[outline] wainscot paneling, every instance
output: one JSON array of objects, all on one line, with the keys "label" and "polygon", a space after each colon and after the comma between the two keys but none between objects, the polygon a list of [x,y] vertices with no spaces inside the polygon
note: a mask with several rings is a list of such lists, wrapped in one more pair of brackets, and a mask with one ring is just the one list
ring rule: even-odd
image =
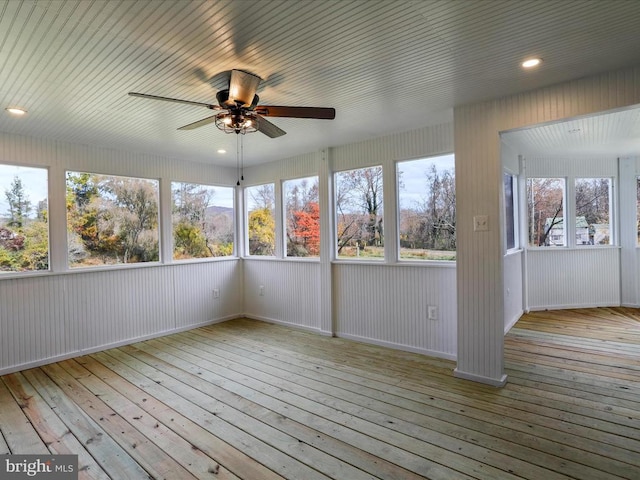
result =
[{"label": "wainscot paneling", "polygon": [[586,247],[571,249],[530,249],[527,254],[527,277],[529,310],[607,306],[620,306],[620,250],[614,247]]},{"label": "wainscot paneling", "polygon": [[244,266],[244,313],[248,317],[281,324],[285,324],[316,331],[321,330],[320,319],[320,263],[316,261],[299,260],[257,259],[245,258],[243,262]]},{"label": "wainscot paneling", "polygon": [[[334,299],[336,322],[336,334],[339,336],[455,360],[456,350],[456,301],[455,296],[456,274],[455,265],[437,266],[334,264]],[[437,307],[437,319],[428,319],[428,306]]]},{"label": "wainscot paneling", "polygon": [[[238,259],[179,265],[110,269],[58,274],[37,275],[2,280],[0,292],[0,374],[122,344],[239,316],[241,300],[241,270]],[[213,298],[212,288],[220,289],[220,298]]]},{"label": "wainscot paneling", "polygon": [[523,272],[523,251],[517,251],[504,256],[504,285],[505,289],[504,294],[504,318],[505,322],[504,327],[505,333],[514,325],[524,312]]}]

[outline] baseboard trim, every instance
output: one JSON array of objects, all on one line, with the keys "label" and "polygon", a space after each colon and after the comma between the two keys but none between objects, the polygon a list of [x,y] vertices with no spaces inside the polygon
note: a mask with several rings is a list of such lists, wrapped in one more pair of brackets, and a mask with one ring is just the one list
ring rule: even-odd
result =
[{"label": "baseboard trim", "polygon": [[349,334],[337,333],[337,337],[370,344],[376,345],[398,350],[439,358],[455,361],[457,359],[456,355],[444,352],[405,345],[392,342],[354,335]]},{"label": "baseboard trim", "polygon": [[483,376],[462,371],[456,368],[453,373],[454,377],[466,380],[468,380],[493,386],[496,387],[504,387],[507,382],[507,375],[503,374],[501,378],[497,379]]},{"label": "baseboard trim", "polygon": [[534,306],[530,306],[528,311],[537,311],[554,310],[577,309],[593,308],[608,307],[616,307],[621,306],[620,304],[602,303],[590,304],[566,304],[556,305]]},{"label": "baseboard trim", "polygon": [[305,326],[307,325],[301,325],[290,322],[285,321],[263,316],[245,313],[243,317],[264,322],[302,330],[326,336],[332,336],[332,332],[327,332],[315,327]]},{"label": "baseboard trim", "polygon": [[190,330],[197,328],[227,321],[238,318],[242,315],[234,314],[227,316],[213,319],[202,322],[173,329],[165,330],[150,334],[101,345],[85,349],[81,349],[63,354],[20,364],[7,367],[0,369],[0,375],[3,375],[62,361],[106,350],[136,343]]},{"label": "baseboard trim", "polygon": [[518,314],[514,316],[509,320],[505,326],[504,332],[505,336],[509,331],[517,322],[525,312],[523,311],[525,310],[521,310]]}]

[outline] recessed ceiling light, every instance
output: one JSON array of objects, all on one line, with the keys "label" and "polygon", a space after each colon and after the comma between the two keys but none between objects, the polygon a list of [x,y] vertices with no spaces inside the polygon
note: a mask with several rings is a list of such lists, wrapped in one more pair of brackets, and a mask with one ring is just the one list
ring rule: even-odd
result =
[{"label": "recessed ceiling light", "polygon": [[218,148],[217,153],[222,154],[224,154],[228,152],[224,149],[219,149]]},{"label": "recessed ceiling light", "polygon": [[541,58],[531,58],[526,60],[521,64],[523,68],[532,68],[537,66],[541,64],[542,60]]},{"label": "recessed ceiling light", "polygon": [[28,112],[25,110],[20,108],[14,107],[8,107],[7,106],[6,111],[14,115],[24,115]]}]

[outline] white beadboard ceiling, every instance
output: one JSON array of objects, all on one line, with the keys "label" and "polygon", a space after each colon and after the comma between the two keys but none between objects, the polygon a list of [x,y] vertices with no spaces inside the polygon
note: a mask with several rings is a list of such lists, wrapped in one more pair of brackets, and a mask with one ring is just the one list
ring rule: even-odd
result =
[{"label": "white beadboard ceiling", "polygon": [[618,111],[577,118],[562,122],[557,122],[504,133],[502,137],[505,142],[513,147],[521,154],[532,156],[571,156],[575,157],[586,156],[640,156],[640,108],[632,108]]},{"label": "white beadboard ceiling", "polygon": [[[29,114],[19,119],[0,112],[0,131],[159,154],[220,165],[234,165],[236,138],[209,125],[192,131],[176,131],[178,127],[208,116],[212,112],[199,107],[128,97],[129,90],[215,104],[215,92],[227,86],[227,71],[242,68],[264,78],[258,93],[262,104],[336,107],[335,121],[279,118],[271,120],[288,134],[273,140],[257,132],[244,137],[245,165],[251,165],[450,120],[453,106],[501,96],[640,63],[640,1],[634,0],[359,0],[289,1],[33,0],[0,0],[0,107],[22,106]],[[535,71],[522,71],[520,61],[531,56],[541,56],[545,62]],[[227,155],[215,153],[225,147]]]}]

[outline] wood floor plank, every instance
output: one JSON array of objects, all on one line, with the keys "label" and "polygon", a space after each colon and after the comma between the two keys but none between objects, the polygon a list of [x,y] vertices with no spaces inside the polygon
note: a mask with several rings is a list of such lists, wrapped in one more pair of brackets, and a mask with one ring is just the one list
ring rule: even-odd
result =
[{"label": "wood floor plank", "polygon": [[124,478],[131,477],[145,479],[150,477],[149,473],[142,468],[126,451],[95,422],[82,411],[72,399],[67,396],[39,369],[32,369],[24,372],[25,376],[36,389],[50,408],[55,409],[58,416],[72,434],[82,443],[84,447],[102,468],[109,471],[109,475]]},{"label": "wood floor plank", "polygon": [[[401,467],[336,438],[341,436],[337,433],[340,425],[312,414],[293,405],[263,393],[252,385],[248,386],[239,379],[232,380],[225,377],[221,369],[216,366],[214,371],[205,368],[212,363],[203,358],[181,351],[164,347],[160,350],[147,343],[132,347],[141,351],[126,349],[139,358],[146,358],[149,363],[159,366],[158,359],[168,362],[161,368],[166,372],[172,370],[177,374],[188,372],[207,382],[203,387],[229,405],[237,405],[245,412],[253,409],[253,402],[264,408],[253,415],[259,415],[260,420],[293,436],[306,443],[379,478],[394,480],[424,478]],[[143,356],[141,352],[149,352],[152,356]],[[330,435],[323,432],[329,431]]]},{"label": "wood floor plank", "polygon": [[45,401],[38,392],[21,373],[15,373],[5,377],[5,383],[20,404],[23,411],[42,439],[51,453],[58,454],[78,454],[78,470],[80,478],[108,480],[110,478],[52,409]]},{"label": "wood floor plank", "polygon": [[[286,478],[327,479],[328,477],[243,430],[219,418],[216,407],[221,407],[215,399],[205,398],[183,384],[178,384],[168,376],[154,369],[145,369],[125,354],[117,350],[113,350],[106,353],[95,354],[95,358],[149,394],[170,405],[174,409],[213,432],[218,432],[233,445],[246,451],[253,457],[269,468]],[[132,367],[129,363],[133,363],[138,367],[148,372],[150,376]],[[290,447],[296,447],[297,441],[286,444],[285,451]],[[191,399],[182,395],[187,394]],[[304,449],[304,445],[297,448]]]},{"label": "wood floor plank", "polygon": [[137,400],[137,405],[147,412],[160,420],[184,438],[188,438],[194,447],[202,451],[240,478],[247,479],[257,478],[267,480],[281,480],[283,477],[268,469],[240,450],[233,447],[197,423],[192,421],[156,398],[126,380],[92,357],[82,357],[75,360],[79,366],[94,375],[117,392],[127,398],[146,399],[146,401]]},{"label": "wood floor plank", "polygon": [[154,418],[144,413],[129,401],[126,408],[116,411],[106,404],[102,395],[96,396],[79,382],[67,373],[61,364],[56,364],[42,367],[43,371],[70,397],[75,399],[75,403],[113,438],[121,438],[118,433],[126,432],[127,442],[118,442],[144,469],[156,477],[189,479],[202,478],[216,478],[214,472],[219,470],[219,466],[198,451],[192,449],[189,444],[162,425]]},{"label": "wood floor plank", "polygon": [[0,381],[0,429],[11,454],[46,454],[50,452],[38,433],[22,410],[19,403],[13,398],[5,383],[11,379],[8,375],[2,377],[2,381]]}]

